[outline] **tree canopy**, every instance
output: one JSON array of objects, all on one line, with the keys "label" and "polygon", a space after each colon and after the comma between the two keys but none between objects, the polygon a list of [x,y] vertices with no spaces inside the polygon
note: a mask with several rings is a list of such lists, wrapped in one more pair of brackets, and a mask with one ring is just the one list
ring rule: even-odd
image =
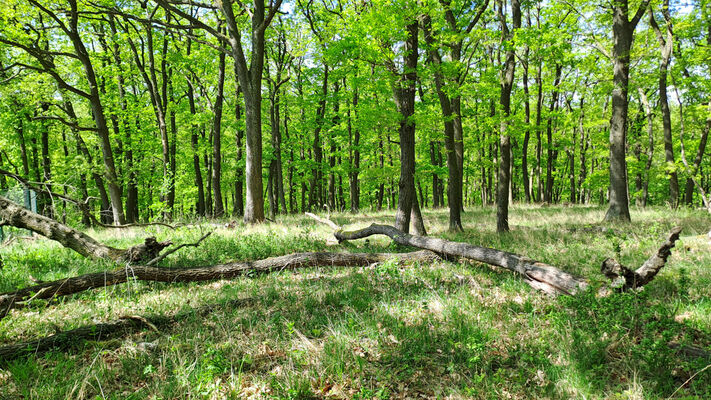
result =
[{"label": "tree canopy", "polygon": [[499,230],[506,232],[509,202],[610,204],[607,218],[629,220],[629,204],[708,205],[711,163],[704,153],[711,123],[711,5],[710,1],[522,2],[515,0],[362,1],[320,0],[234,2],[71,0],[64,2],[10,0],[0,11],[0,161],[2,192],[17,190],[28,182],[40,192],[38,202],[42,214],[91,225],[92,218],[56,193],[86,204],[95,221],[105,224],[201,217],[243,216],[250,223],[297,211],[396,208],[399,227],[406,231],[411,218],[417,231],[419,207],[450,207],[450,230],[462,230],[461,211],[472,205],[498,204]]}]

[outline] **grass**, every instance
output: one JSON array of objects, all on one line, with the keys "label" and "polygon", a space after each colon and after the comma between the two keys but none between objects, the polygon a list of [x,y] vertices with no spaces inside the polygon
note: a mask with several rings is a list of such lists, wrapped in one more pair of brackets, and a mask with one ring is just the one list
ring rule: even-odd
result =
[{"label": "grass", "polygon": [[[601,224],[605,209],[594,207],[553,207],[517,206],[512,209],[510,234],[496,235],[493,208],[470,209],[464,215],[465,233],[447,233],[447,210],[427,210],[424,217],[431,235],[507,250],[538,259],[602,283],[598,269],[603,259],[612,256],[629,266],[638,266],[654,251],[671,227],[680,224],[685,228],[667,266],[644,291],[599,298],[593,292],[574,297],[551,298],[532,290],[515,275],[475,263],[437,263],[401,266],[391,262],[365,268],[316,268],[207,283],[173,284],[133,282],[64,298],[50,307],[41,301],[0,321],[0,345],[42,336],[92,323],[136,315],[179,315],[176,323],[157,332],[149,330],[118,339],[80,344],[77,349],[21,359],[0,368],[0,398],[72,399],[273,398],[285,399],[508,398],[654,399],[667,397],[711,361],[680,356],[666,344],[671,341],[711,349],[711,243],[705,235],[711,227],[711,218],[703,212],[654,208],[633,210],[633,224],[613,225]],[[164,266],[202,265],[232,260],[250,260],[302,251],[403,251],[381,236],[342,245],[333,244],[329,229],[301,216],[283,216],[272,224],[232,229],[210,224],[191,228],[88,232],[100,240],[123,248],[150,234],[179,243],[196,240],[207,228],[217,231],[198,248],[186,248],[164,260]],[[48,280],[111,268],[108,264],[89,261],[47,240],[20,240],[0,248],[4,266],[0,271],[0,292],[31,284],[30,277]],[[675,398],[711,399],[711,370],[705,370],[680,389]],[[357,215],[339,214],[330,216],[336,223],[356,228],[375,222],[392,222],[392,214],[369,212]],[[195,311],[206,306],[213,310],[206,315]]]}]

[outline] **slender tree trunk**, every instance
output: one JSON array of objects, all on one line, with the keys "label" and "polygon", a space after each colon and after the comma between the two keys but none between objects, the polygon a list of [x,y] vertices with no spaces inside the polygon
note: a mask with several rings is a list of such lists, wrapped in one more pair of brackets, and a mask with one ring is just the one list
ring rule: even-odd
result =
[{"label": "slender tree trunk", "polygon": [[109,134],[105,115],[99,92],[99,87],[94,69],[88,52],[79,34],[78,21],[78,12],[76,0],[69,0],[70,6],[69,28],[67,32],[76,54],[83,67],[85,76],[89,87],[88,99],[91,106],[91,113],[94,119],[96,129],[99,136],[101,149],[105,168],[105,175],[107,179],[113,217],[113,221],[119,225],[124,224],[125,220],[121,195],[121,190],[119,186]]},{"label": "slender tree trunk", "polygon": [[[357,85],[353,89],[352,109],[348,108],[348,126],[349,138],[351,146],[350,157],[351,168],[349,174],[350,202],[350,209],[352,213],[358,212],[360,208],[360,189],[359,182],[360,160],[360,129],[357,121],[358,111],[358,105],[359,95]],[[355,124],[355,129],[352,128]]]},{"label": "slender tree trunk", "polygon": [[[384,197],[385,186],[383,180],[378,187],[376,198],[376,207],[377,211],[381,211],[383,203]],[[381,172],[384,168],[384,148],[383,143],[382,132],[379,132],[378,154],[379,160],[379,165]]]},{"label": "slender tree trunk", "polygon": [[[711,101],[709,101],[708,108],[708,115],[705,126],[700,137],[699,146],[691,169],[688,173],[692,176],[696,176],[701,170],[701,165],[707,144],[710,130],[711,132]],[[693,204],[693,189],[695,185],[692,178],[687,178],[685,190],[685,203],[690,206]],[[711,46],[711,25],[710,23],[708,44]]]},{"label": "slender tree trunk", "polygon": [[659,42],[661,51],[661,57],[659,69],[659,102],[663,126],[666,168],[669,180],[669,201],[671,208],[675,209],[678,205],[679,195],[679,187],[675,164],[674,150],[672,138],[671,117],[671,112],[669,106],[667,88],[667,81],[668,69],[672,54],[673,44],[673,39],[672,23],[669,11],[669,0],[664,0],[662,7],[662,11],[666,24],[666,38],[662,33],[655,20],[653,11],[650,6],[649,13],[650,24],[655,32]]},{"label": "slender tree trunk", "polygon": [[[0,174],[0,191],[4,193],[8,188],[8,186],[5,175]],[[0,168],[4,169],[3,160],[2,156],[3,156],[2,152],[0,152]],[[68,155],[64,157],[66,158]]]},{"label": "slender tree trunk", "polygon": [[[187,79],[187,94],[191,116],[192,116],[190,130],[191,128],[191,146],[193,154],[193,167],[195,178],[194,183],[197,190],[196,207],[196,212],[198,216],[206,216],[204,186],[200,164],[199,140],[198,131],[199,129],[197,125],[194,121],[197,113],[195,101],[194,87],[190,79]],[[190,55],[191,42],[188,38],[187,49],[187,54]]]},{"label": "slender tree trunk", "polygon": [[559,87],[562,71],[562,64],[556,64],[556,70],[555,75],[554,88],[549,109],[550,114],[548,117],[546,134],[547,132],[547,157],[546,180],[544,195],[544,201],[548,203],[552,203],[553,186],[554,160],[553,126],[553,113],[556,109],[559,98]]},{"label": "slender tree trunk", "polygon": [[[336,179],[335,175],[336,159],[336,150],[334,136],[332,133],[329,137],[329,152],[330,150],[329,161],[328,198],[328,202],[330,209],[334,210],[337,208],[336,191]],[[340,88],[339,81],[335,80],[333,87],[334,91],[333,93],[334,101],[333,109],[334,115],[332,121],[332,126],[338,126],[340,119],[339,113],[340,111],[340,102],[338,96]]]},{"label": "slender tree trunk", "polygon": [[585,119],[584,96],[581,96],[580,101],[580,115],[578,120],[580,137],[579,142],[580,164],[580,175],[578,181],[578,201],[586,205],[587,201],[583,184],[586,179],[587,174],[586,159],[586,154],[588,146],[588,141],[586,131],[584,124]]},{"label": "slender tree trunk", "polygon": [[[440,184],[437,172],[433,170],[432,176],[433,198],[433,208],[440,208],[439,197],[439,186]],[[435,141],[430,141],[430,156],[431,164],[435,167],[439,166],[435,151]]]},{"label": "slender tree trunk", "polygon": [[[92,177],[96,185],[98,191],[101,204],[100,209],[100,221],[105,224],[112,222],[111,204],[104,183],[103,177],[92,168]],[[93,158],[86,145],[79,131],[73,130],[77,143],[77,150],[86,160],[88,164],[92,167],[94,166]],[[70,101],[65,100],[65,105],[67,113],[71,121],[77,121],[77,117],[73,105]],[[86,193],[82,193],[85,201],[89,196],[87,190],[83,190]]]},{"label": "slender tree trunk", "polygon": [[225,54],[220,52],[219,59],[219,64],[217,88],[217,92],[214,107],[214,114],[212,132],[213,143],[212,152],[213,150],[212,159],[213,165],[211,177],[214,201],[214,205],[213,216],[218,218],[224,216],[224,209],[222,197],[221,184],[222,157],[221,150],[221,126],[223,110],[224,98],[225,62]]},{"label": "slender tree trunk", "polygon": [[[501,123],[501,133],[500,137],[501,159],[498,169],[497,192],[497,232],[509,232],[508,215],[510,182],[511,178],[511,149],[510,134],[508,130],[508,119],[511,111],[510,107],[515,68],[515,49],[512,42],[506,52],[506,62],[501,78],[501,89],[500,102],[503,112]],[[502,43],[513,41],[514,34],[521,26],[520,0],[511,0],[513,31],[509,32],[503,8],[503,1],[499,0],[499,5],[498,9],[502,32]]]},{"label": "slender tree trunk", "polygon": [[324,122],[326,107],[326,98],[328,94],[328,75],[329,69],[328,65],[324,63],[324,71],[321,96],[319,100],[319,105],[316,111],[316,127],[314,132],[313,147],[313,152],[315,168],[312,171],[312,175],[309,202],[309,208],[314,207],[319,208],[323,201],[322,194],[322,162],[323,152],[320,138],[320,134]]},{"label": "slender tree trunk", "polygon": [[[522,63],[523,71],[523,82],[525,101],[525,119],[526,129],[524,133],[524,137],[522,147],[522,176],[525,199],[527,203],[531,203],[531,194],[528,163],[528,148],[530,137],[530,97],[528,83],[528,62],[530,49],[526,45],[524,53],[524,58]],[[530,14],[527,14],[528,26],[530,29]]]},{"label": "slender tree trunk", "polygon": [[[40,139],[41,143],[42,169],[42,177],[41,181],[45,184],[45,188],[49,191],[52,191],[51,178],[52,180],[51,167],[51,162],[49,150],[49,130],[46,122],[41,122],[41,135]],[[54,208],[51,199],[47,194],[42,195],[43,200],[42,209],[42,214],[50,218],[54,218]]]},{"label": "slender tree trunk", "polygon": [[[119,43],[115,39],[113,42],[112,51],[114,63],[119,67],[119,72],[117,76],[117,87],[122,114],[121,119],[124,127],[125,147],[124,156],[126,164],[127,175],[126,186],[125,217],[127,223],[135,223],[138,219],[138,191],[133,157],[132,134],[127,110],[126,89],[125,79],[121,69],[122,61]],[[114,16],[109,14],[109,23],[112,35],[117,39],[118,35]]]},{"label": "slender tree trunk", "polygon": [[536,201],[542,201],[543,186],[542,173],[542,147],[541,130],[543,99],[542,66],[542,61],[539,60],[537,73],[536,77],[537,89],[536,125],[536,180],[537,184],[536,189]]},{"label": "slender tree trunk", "polygon": [[434,71],[435,85],[441,108],[445,134],[445,143],[447,155],[447,163],[449,175],[448,188],[449,222],[449,231],[459,231],[463,230],[461,220],[462,200],[462,191],[457,150],[452,101],[445,92],[445,86],[444,77],[441,70],[442,66],[442,58],[434,44],[434,38],[431,31],[431,22],[429,16],[426,16],[423,26],[424,36],[428,46],[428,60],[435,66]]},{"label": "slender tree trunk", "polygon": [[[242,150],[242,140],[244,135],[244,131],[241,127],[237,129],[235,147],[236,145],[237,153],[236,159],[237,167],[235,173],[235,200],[233,212],[234,215],[241,216],[244,214],[243,175],[243,170],[241,164],[243,155]],[[242,119],[242,110],[240,102],[240,97],[241,89],[237,83],[235,99],[235,117],[237,122],[240,123]]]}]

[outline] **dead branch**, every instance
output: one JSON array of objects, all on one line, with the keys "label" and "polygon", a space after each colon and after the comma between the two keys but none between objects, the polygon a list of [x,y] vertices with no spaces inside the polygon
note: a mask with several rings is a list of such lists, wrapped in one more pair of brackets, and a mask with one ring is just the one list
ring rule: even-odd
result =
[{"label": "dead branch", "polygon": [[[572,295],[585,289],[590,285],[586,279],[577,277],[551,265],[536,261],[520,255],[499,250],[458,242],[453,242],[438,238],[415,236],[405,233],[387,225],[371,224],[369,227],[354,231],[336,231],[335,236],[339,242],[364,238],[378,234],[387,235],[398,244],[411,246],[432,251],[438,254],[468,258],[480,262],[504,268],[519,274],[524,278],[525,282],[534,288],[550,294],[565,294]],[[631,288],[640,287],[650,282],[665,264],[682,229],[678,227],[673,229],[669,237],[655,254],[636,271],[631,271],[610,258],[603,265],[603,272],[608,278],[615,279],[620,276],[624,277],[626,282],[632,282]]]},{"label": "dead branch", "polygon": [[322,218],[312,213],[306,211],[305,215],[317,221],[330,227],[334,230],[337,231],[341,229],[342,228],[329,219],[325,218]]},{"label": "dead branch", "polygon": [[150,261],[146,263],[146,266],[152,266],[156,264],[164,259],[169,255],[175,252],[184,247],[198,247],[203,240],[210,236],[213,232],[209,232],[204,235],[197,241],[193,243],[188,243],[179,245],[150,260]]},{"label": "dead branch", "polygon": [[671,251],[679,237],[682,227],[674,227],[668,238],[660,247],[655,254],[650,257],[641,267],[634,271],[621,264],[614,259],[610,258],[606,259],[602,264],[601,271],[605,276],[614,281],[621,278],[625,281],[622,285],[623,290],[639,288],[652,281],[657,274],[665,265],[669,256],[671,255]]},{"label": "dead branch", "polygon": [[227,279],[247,274],[261,274],[276,271],[318,266],[332,266],[351,267],[366,266],[392,259],[397,259],[401,262],[424,262],[439,259],[436,255],[428,251],[419,251],[408,253],[331,253],[319,252],[299,253],[249,262],[238,262],[201,267],[179,268],[161,268],[146,266],[127,266],[111,271],[92,273],[45,283],[6,293],[0,294],[0,319],[7,315],[10,310],[28,304],[27,300],[48,299],[77,293],[91,289],[121,284],[131,280],[162,282],[188,282]]},{"label": "dead branch", "polygon": [[520,274],[529,285],[550,294],[574,294],[586,288],[588,284],[584,279],[577,277],[552,266],[516,254],[494,249],[477,246],[466,243],[454,242],[432,237],[412,236],[387,225],[371,224],[369,227],[354,231],[336,231],[335,236],[339,241],[356,240],[378,234],[387,235],[398,244],[416,247],[451,256],[468,258],[477,261],[507,269]]}]

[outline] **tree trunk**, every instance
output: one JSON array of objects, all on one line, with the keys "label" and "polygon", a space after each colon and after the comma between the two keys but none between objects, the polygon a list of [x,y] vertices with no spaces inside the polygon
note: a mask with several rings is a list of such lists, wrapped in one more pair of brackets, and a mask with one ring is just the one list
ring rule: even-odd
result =
[{"label": "tree trunk", "polygon": [[79,18],[76,0],[69,0],[70,7],[67,33],[75,51],[76,58],[81,62],[88,85],[90,91],[84,95],[89,100],[92,114],[100,141],[100,146],[102,153],[106,177],[108,186],[113,217],[113,221],[120,225],[125,222],[121,192],[118,181],[106,118],[99,91],[99,87],[93,65],[79,32]]},{"label": "tree trunk", "polygon": [[[328,190],[328,202],[330,210],[335,210],[337,207],[336,192],[336,179],[335,175],[336,157],[336,149],[335,144],[334,135],[332,132],[329,136],[329,167]],[[341,118],[339,114],[340,109],[339,92],[340,88],[339,81],[335,80],[333,87],[333,99],[334,97],[332,126],[337,127]]]},{"label": "tree trunk", "polygon": [[614,74],[613,78],[614,88],[612,92],[612,114],[610,122],[610,168],[609,207],[605,217],[607,221],[613,220],[630,221],[627,173],[625,154],[626,148],[626,135],[628,112],[628,94],[630,51],[633,41],[635,28],[649,3],[649,0],[644,0],[632,20],[628,19],[628,0],[621,0],[613,5],[613,48],[612,55],[614,66]]},{"label": "tree trunk", "polygon": [[394,259],[400,262],[418,262],[433,261],[439,258],[435,253],[428,251],[418,251],[409,253],[330,253],[318,252],[298,253],[252,261],[193,267],[173,268],[163,268],[137,265],[124,267],[111,271],[92,273],[45,283],[10,292],[0,294],[0,319],[6,315],[9,310],[18,306],[20,302],[30,299],[49,299],[73,294],[92,289],[120,284],[133,280],[155,282],[193,282],[228,279],[246,275],[250,276],[278,271],[320,266],[357,267],[366,266]]},{"label": "tree trunk", "polygon": [[[349,185],[350,193],[350,209],[352,213],[358,212],[360,208],[360,189],[359,182],[360,160],[360,129],[357,121],[358,111],[358,105],[359,95],[357,85],[353,89],[352,110],[348,108],[348,128],[350,143],[351,144],[350,159]],[[352,128],[355,124],[355,129]],[[350,135],[353,131],[353,136]]]},{"label": "tree trunk", "polygon": [[544,195],[544,202],[549,203],[553,203],[553,190],[554,157],[553,128],[553,114],[557,106],[559,98],[559,89],[562,71],[562,64],[556,64],[556,68],[554,84],[554,88],[549,109],[549,113],[546,132],[547,136],[547,157],[546,180]]},{"label": "tree trunk", "polygon": [[[338,230],[334,235],[339,242],[359,239],[379,234],[388,236],[396,243],[432,251],[449,256],[462,257],[476,261],[504,268],[521,275],[526,283],[535,289],[551,294],[562,294],[573,295],[587,289],[590,285],[586,279],[574,276],[553,266],[520,255],[499,250],[431,237],[414,236],[398,230],[391,226],[372,224],[368,227],[354,231],[348,231]],[[665,264],[681,232],[681,227],[675,227],[660,247],[641,267],[634,271],[623,266],[613,259],[609,258],[603,262],[602,271],[608,278],[615,280],[623,277],[621,290],[641,287],[652,281],[657,274]]]},{"label": "tree trunk", "polygon": [[[236,134],[236,140],[235,144],[237,152],[236,161],[237,166],[235,173],[236,176],[234,185],[235,199],[233,211],[233,215],[238,216],[242,216],[244,213],[243,178],[243,170],[240,164],[242,160],[243,153],[242,152],[242,141],[244,134],[244,130],[238,127]],[[240,97],[241,89],[236,81],[236,86],[237,84],[235,99],[235,117],[237,122],[240,123],[242,118],[242,111],[240,101]]]},{"label": "tree trunk", "polygon": [[251,14],[251,23],[250,38],[251,46],[249,54],[250,62],[248,63],[242,43],[241,29],[238,25],[231,2],[217,3],[225,19],[229,34],[229,42],[237,76],[244,96],[246,127],[246,200],[244,216],[244,221],[248,223],[264,222],[264,209],[262,167],[262,139],[261,110],[262,94],[261,90],[264,64],[265,31],[280,8],[282,1],[278,0],[270,7],[268,15],[265,11],[265,4],[261,2],[255,2]]},{"label": "tree trunk", "polygon": [[213,160],[212,177],[211,175],[214,203],[213,216],[218,218],[224,216],[224,209],[222,197],[221,184],[222,156],[221,158],[221,126],[223,109],[224,97],[225,63],[225,54],[220,52],[219,59],[219,65],[216,99],[214,104],[213,133],[212,162]]},{"label": "tree trunk", "polygon": [[0,195],[0,221],[15,227],[31,230],[48,238],[54,240],[86,257],[97,259],[109,259],[116,260],[122,255],[122,251],[102,244],[79,231],[75,230],[52,219],[35,213],[29,210],[23,208]]},{"label": "tree trunk", "polygon": [[418,57],[418,21],[413,21],[406,27],[408,34],[403,47],[403,71],[397,75],[397,81],[393,81],[393,93],[400,116],[399,136],[400,142],[400,160],[401,164],[399,186],[399,194],[395,219],[395,226],[403,232],[408,232],[413,204],[416,198],[414,179],[415,165],[415,126],[414,115],[417,72],[416,72]]},{"label": "tree trunk", "polygon": [[[8,189],[8,185],[5,176],[6,175],[0,174],[0,191],[4,192]],[[0,152],[0,169],[4,169],[3,154],[4,153]],[[64,156],[66,157],[65,158],[69,155],[68,154]]]},{"label": "tree trunk", "polygon": [[[695,176],[699,173],[705,150],[708,141],[709,133],[711,130],[711,100],[708,106],[708,112],[709,116],[707,117],[705,126],[702,132],[697,151],[691,170],[689,173],[691,176]],[[693,200],[693,193],[694,183],[692,178],[688,178],[687,181],[685,191],[685,200],[687,205],[691,205]],[[708,42],[711,42],[710,38]]]},{"label": "tree trunk", "polygon": [[322,182],[323,178],[322,161],[323,153],[320,137],[320,133],[325,122],[326,100],[328,93],[328,77],[329,69],[328,64],[324,63],[324,71],[321,96],[318,107],[316,111],[316,127],[314,132],[313,147],[313,159],[315,166],[312,171],[312,176],[309,200],[309,208],[313,207],[320,208],[323,201],[322,192]]},{"label": "tree trunk", "polygon": [[[197,190],[196,207],[196,214],[199,216],[206,216],[204,185],[200,165],[199,139],[198,134],[198,127],[195,121],[197,111],[195,103],[194,87],[190,79],[186,79],[187,83],[187,97],[188,97],[190,113],[192,117],[190,129],[191,131],[191,146],[193,154],[193,169],[195,177],[194,183]],[[190,55],[191,46],[191,42],[188,38],[187,49],[187,54]]]},{"label": "tree trunk", "polygon": [[672,55],[673,41],[672,24],[669,12],[669,0],[664,0],[662,7],[662,11],[666,24],[666,38],[662,33],[654,17],[653,9],[649,8],[649,15],[650,23],[656,35],[660,45],[661,55],[659,70],[659,100],[663,126],[666,168],[669,180],[669,202],[672,209],[678,207],[679,191],[678,180],[675,165],[671,123],[671,112],[669,107],[667,89],[667,79],[669,63]]},{"label": "tree trunk", "polygon": [[500,103],[502,107],[503,115],[501,121],[500,149],[501,153],[501,160],[498,167],[497,192],[496,200],[497,204],[497,232],[509,232],[508,215],[509,199],[511,180],[511,149],[510,134],[508,130],[509,123],[508,119],[511,111],[511,92],[513,85],[515,66],[515,51],[513,39],[515,33],[521,26],[520,0],[512,0],[511,5],[512,9],[513,31],[509,32],[503,8],[503,1],[499,0],[499,15],[502,32],[502,44],[510,42],[506,54],[505,66],[501,76],[501,86]]},{"label": "tree trunk", "polygon": [[[522,176],[525,199],[527,203],[531,203],[531,193],[528,162],[528,148],[530,137],[530,97],[528,83],[528,62],[530,50],[528,46],[525,46],[524,56],[522,64],[523,70],[523,82],[525,102],[525,123],[526,125],[522,147]],[[528,26],[530,29],[530,14],[527,13]]]},{"label": "tree trunk", "polygon": [[449,226],[449,231],[462,231],[463,227],[461,222],[462,198],[462,192],[458,158],[452,104],[451,100],[445,92],[444,79],[442,72],[442,58],[434,44],[434,38],[431,31],[431,21],[429,16],[425,16],[425,20],[423,25],[424,37],[428,47],[428,59],[430,63],[434,64],[434,76],[436,89],[442,113],[445,135],[445,144],[447,155],[447,163],[449,175],[448,188]]},{"label": "tree trunk", "polygon": [[539,58],[536,78],[537,88],[536,122],[536,173],[535,171],[536,179],[536,201],[541,202],[543,197],[542,163],[542,150],[541,127],[542,118],[543,96],[543,90],[542,73],[543,63]]},{"label": "tree trunk", "polygon": [[648,191],[650,176],[654,147],[654,140],[653,113],[647,97],[643,90],[639,87],[638,91],[640,96],[640,100],[644,108],[646,116],[647,122],[648,145],[647,152],[647,158],[645,166],[644,177],[642,184],[642,199],[641,206],[646,207],[648,199]]}]

